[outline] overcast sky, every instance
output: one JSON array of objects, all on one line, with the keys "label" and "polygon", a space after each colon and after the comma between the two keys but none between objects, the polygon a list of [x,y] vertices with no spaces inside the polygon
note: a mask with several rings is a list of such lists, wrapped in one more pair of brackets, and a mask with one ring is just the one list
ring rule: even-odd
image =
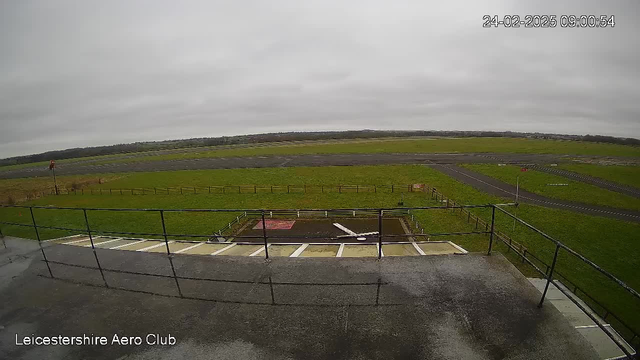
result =
[{"label": "overcast sky", "polygon": [[[640,1],[564,1],[560,4],[518,1],[356,1],[275,1],[75,1],[0,1],[0,158],[64,148],[152,140],[287,131],[367,129],[504,130],[608,135],[640,138]],[[573,14],[615,15],[615,28],[599,29],[515,29],[482,27],[484,14],[547,14],[552,15]]]}]

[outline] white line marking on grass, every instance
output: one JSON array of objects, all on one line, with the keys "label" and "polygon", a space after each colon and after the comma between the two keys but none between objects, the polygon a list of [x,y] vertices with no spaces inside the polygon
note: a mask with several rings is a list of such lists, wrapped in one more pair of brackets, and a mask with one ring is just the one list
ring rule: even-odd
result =
[{"label": "white line marking on grass", "polygon": [[203,242],[198,244],[197,244],[174,252],[174,254],[182,253],[200,246],[206,244]]},{"label": "white line marking on grass", "polygon": [[218,250],[211,254],[210,255],[214,256],[219,254],[237,245],[236,243],[232,243],[232,244],[227,246],[223,248]]},{"label": "white line marking on grass", "polygon": [[72,241],[63,243],[65,245],[70,245],[84,241],[87,241],[88,240],[88,236],[87,239],[82,238],[84,239],[76,240]]},{"label": "white line marking on grass", "polygon": [[467,251],[461,247],[455,244],[450,241],[447,241],[447,243],[448,243],[457,249],[463,253],[461,254],[466,254],[469,252]]},{"label": "white line marking on grass", "polygon": [[297,257],[310,245],[308,244],[302,244],[294,253],[289,256],[291,257]]},{"label": "white line marking on grass", "polygon": [[[261,248],[257,250],[248,256],[251,256],[249,257],[255,256],[259,254],[265,250],[264,246],[263,248],[262,246]],[[269,244],[268,243],[267,248],[271,246],[271,244]]]},{"label": "white line marking on grass", "polygon": [[[153,245],[140,249],[136,250],[137,251],[142,252],[140,251],[145,251],[165,245],[165,242],[161,242],[161,243]],[[168,244],[170,244],[174,242],[175,241],[169,241]]]},{"label": "white line marking on grass", "polygon": [[134,242],[121,245],[110,248],[108,249],[118,249],[132,245],[141,243],[147,241],[145,240],[139,240],[141,241],[136,241]]},{"label": "white line marking on grass", "polygon": [[420,255],[426,255],[424,251],[416,244],[418,243],[412,242],[412,244],[416,250]]},{"label": "white line marking on grass", "polygon": [[346,244],[342,243],[341,242],[340,247],[337,253],[336,257],[342,257],[342,256],[344,249],[345,245]]},{"label": "white line marking on grass", "polygon": [[[113,242],[120,240],[122,240],[122,238],[117,238],[115,239],[109,240],[98,243],[95,243],[94,241],[94,246],[99,246],[97,245],[105,244]],[[91,245],[90,245],[86,245],[84,246],[91,247]]]}]

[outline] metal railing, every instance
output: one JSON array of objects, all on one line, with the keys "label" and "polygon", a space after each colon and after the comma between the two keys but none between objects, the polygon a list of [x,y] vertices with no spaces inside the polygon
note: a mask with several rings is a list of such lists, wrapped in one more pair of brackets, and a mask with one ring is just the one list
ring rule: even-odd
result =
[{"label": "metal railing", "polygon": [[[39,229],[50,229],[86,233],[89,238],[97,266],[104,280],[104,273],[97,254],[93,238],[97,234],[152,236],[162,237],[177,286],[179,286],[169,245],[169,237],[207,238],[211,235],[191,234],[174,234],[167,231],[164,214],[169,212],[206,213],[241,213],[245,216],[259,215],[262,226],[262,234],[258,236],[237,235],[233,238],[250,238],[263,240],[265,259],[269,259],[269,236],[266,224],[266,217],[275,214],[287,214],[314,213],[327,216],[329,212],[336,214],[370,216],[378,219],[377,250],[377,258],[382,259],[383,237],[396,236],[414,237],[424,235],[411,233],[400,235],[384,234],[382,218],[387,215],[407,214],[411,211],[424,210],[466,211],[469,220],[471,216],[470,209],[491,208],[491,222],[484,222],[485,230],[478,231],[436,234],[430,235],[456,235],[489,234],[487,255],[491,255],[494,239],[498,239],[516,253],[521,254],[517,248],[503,237],[496,234],[495,223],[496,210],[512,218],[529,229],[539,234],[556,246],[552,263],[543,271],[530,258],[533,254],[522,253],[522,259],[530,265],[547,280],[538,307],[543,305],[549,286],[553,284],[592,319],[616,344],[630,359],[634,356],[619,339],[578,301],[566,293],[567,290],[553,281],[559,252],[564,251],[599,272],[612,282],[632,295],[636,300],[640,300],[640,294],[628,285],[587,258],[528,223],[500,207],[514,204],[454,205],[448,199],[445,206],[370,208],[321,209],[170,209],[88,208],[0,205],[0,207],[29,209],[31,224],[16,223],[1,221],[0,224],[15,226],[33,227],[44,261],[52,279],[53,274],[43,247]],[[162,233],[148,233],[113,231],[101,231],[92,229],[87,215],[88,211],[95,212],[148,212],[157,213],[162,226]],[[82,211],[86,227],[82,229],[37,225],[33,209],[64,210]],[[326,238],[326,236],[295,235],[291,238],[303,239]],[[629,340],[633,347],[638,336],[632,327],[628,327],[634,335]],[[618,319],[624,324],[619,317],[607,310],[607,312]],[[534,257],[539,263],[544,263],[539,258]],[[432,196],[436,195],[436,190],[432,189]],[[278,234],[277,238],[287,238]],[[480,219],[476,217],[476,225]],[[235,220],[240,222],[240,216]]]}]

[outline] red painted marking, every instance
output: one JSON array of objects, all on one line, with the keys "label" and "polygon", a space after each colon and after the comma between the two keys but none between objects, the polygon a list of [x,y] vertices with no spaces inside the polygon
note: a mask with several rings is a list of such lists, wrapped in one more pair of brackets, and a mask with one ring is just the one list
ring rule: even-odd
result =
[{"label": "red painted marking", "polygon": [[[287,230],[291,229],[295,222],[295,220],[278,220],[268,219],[270,220],[265,220],[266,229],[269,230]],[[252,228],[255,229],[263,229],[263,224],[261,220]]]}]

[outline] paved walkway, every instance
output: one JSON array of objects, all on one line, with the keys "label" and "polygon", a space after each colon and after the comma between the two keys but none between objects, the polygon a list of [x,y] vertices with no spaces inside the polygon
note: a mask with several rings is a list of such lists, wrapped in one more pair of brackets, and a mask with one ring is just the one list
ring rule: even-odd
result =
[{"label": "paved walkway", "polygon": [[[519,191],[519,202],[548,207],[555,208],[593,215],[607,217],[625,221],[640,222],[640,211],[614,208],[600,206],[562,200],[547,197],[521,189]],[[490,194],[506,198],[510,200],[515,200],[516,191],[516,187],[486,175],[461,167],[453,165],[440,165],[436,164],[431,167],[459,181],[472,186],[477,189]]]},{"label": "paved walkway", "polygon": [[[545,303],[553,306],[559,310],[569,321],[574,328],[586,339],[597,352],[601,359],[605,360],[623,358],[626,356],[624,353],[608,335],[568,297],[554,286],[550,284],[548,291],[545,298]],[[626,345],[627,350],[633,354],[635,350],[625,342],[625,340],[607,323],[596,314],[590,310],[588,305],[571,293],[569,290],[556,280],[555,283],[568,293],[574,300],[578,302],[605,327],[616,336],[619,342]],[[542,295],[547,279],[534,278],[528,279]]]}]

